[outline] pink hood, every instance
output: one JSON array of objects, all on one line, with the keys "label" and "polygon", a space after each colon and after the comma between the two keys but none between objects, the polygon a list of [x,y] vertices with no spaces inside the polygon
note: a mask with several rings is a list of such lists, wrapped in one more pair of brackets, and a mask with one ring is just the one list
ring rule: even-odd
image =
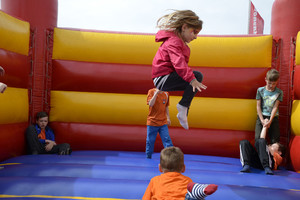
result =
[{"label": "pink hood", "polygon": [[190,82],[195,78],[192,69],[188,65],[190,54],[190,50],[188,46],[184,43],[182,39],[177,36],[174,32],[161,30],[156,34],[155,41],[158,42],[163,42],[159,48],[153,60],[152,65],[152,78],[153,78],[169,74],[176,71],[178,75],[182,77],[185,81]]}]

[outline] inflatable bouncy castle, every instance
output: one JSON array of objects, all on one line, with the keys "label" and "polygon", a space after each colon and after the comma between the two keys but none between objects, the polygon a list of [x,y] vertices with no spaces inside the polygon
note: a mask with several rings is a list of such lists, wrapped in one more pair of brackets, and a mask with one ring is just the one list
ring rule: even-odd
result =
[{"label": "inflatable bouncy castle", "polygon": [[[156,154],[152,160],[147,160],[145,155],[147,106],[146,101],[147,91],[154,87],[151,77],[151,66],[152,60],[160,44],[154,42],[155,35],[57,28],[57,0],[2,0],[0,15],[0,64],[5,70],[5,75],[0,80],[8,85],[7,89],[0,97],[0,168],[0,198],[17,198],[114,199],[140,199],[152,176],[158,175],[159,152],[163,147],[159,136],[155,148]],[[230,199],[296,199],[300,197],[300,141],[300,35],[300,14],[298,10],[300,2],[296,0],[275,0],[272,9],[271,35],[200,36],[190,44],[191,54],[189,65],[195,70],[201,71],[204,76],[203,83],[208,86],[207,90],[197,94],[192,103],[188,118],[190,129],[186,130],[181,127],[176,117],[176,105],[182,94],[178,92],[170,92],[170,114],[172,125],[168,128],[174,145],[180,147],[185,154],[187,173],[194,181],[219,184],[219,189],[210,199],[220,199],[226,196]],[[288,147],[288,153],[285,163],[285,169],[279,170],[278,176],[268,177],[258,172],[250,175],[239,173],[239,141],[245,139],[253,142],[256,116],[256,102],[255,97],[257,88],[265,85],[265,73],[273,67],[280,72],[279,88],[283,90],[284,98],[279,107],[281,142]],[[49,112],[50,125],[54,131],[57,143],[68,142],[74,151],[71,156],[43,155],[26,155],[25,130],[29,124],[35,122],[35,114],[41,110]]]}]

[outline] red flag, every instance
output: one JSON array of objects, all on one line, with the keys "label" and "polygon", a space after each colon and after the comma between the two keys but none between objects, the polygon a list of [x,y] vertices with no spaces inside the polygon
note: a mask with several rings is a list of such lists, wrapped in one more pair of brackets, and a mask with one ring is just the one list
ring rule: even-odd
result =
[{"label": "red flag", "polygon": [[263,34],[264,26],[264,21],[263,19],[257,11],[252,2],[251,0],[250,2],[250,8],[249,23],[249,27],[248,34]]}]

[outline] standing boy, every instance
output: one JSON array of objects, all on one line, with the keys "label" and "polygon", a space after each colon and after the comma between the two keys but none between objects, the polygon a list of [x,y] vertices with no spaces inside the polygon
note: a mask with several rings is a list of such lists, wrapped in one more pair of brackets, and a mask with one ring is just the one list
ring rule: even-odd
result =
[{"label": "standing boy", "polygon": [[283,99],[283,91],[276,87],[279,79],[279,73],[276,69],[272,69],[267,72],[265,80],[266,82],[266,86],[258,88],[256,96],[257,104],[257,114],[258,116],[256,121],[255,134],[255,140],[259,139],[264,126],[268,129],[268,134],[271,144],[279,142],[280,138],[279,122],[278,118],[279,114],[278,108],[280,103]]},{"label": "standing boy", "polygon": [[162,150],[160,155],[160,159],[159,170],[162,174],[158,176],[153,177],[150,182],[143,196],[142,200],[162,199],[169,200],[182,200],[186,198],[187,200],[198,199],[204,199],[204,197],[213,193],[216,191],[218,186],[213,184],[203,184],[193,183],[191,178],[190,178],[181,174],[185,171],[184,155],[180,148],[176,147],[169,147]]},{"label": "standing boy", "polygon": [[147,129],[146,150],[146,154],[147,158],[151,159],[152,158],[152,154],[154,150],[154,146],[157,135],[159,132],[164,147],[168,147],[173,146],[173,144],[169,135],[168,126],[171,123],[169,115],[169,96],[168,92],[164,92],[159,90],[155,88],[148,90],[147,101],[148,106],[149,104],[149,113],[147,119]]}]

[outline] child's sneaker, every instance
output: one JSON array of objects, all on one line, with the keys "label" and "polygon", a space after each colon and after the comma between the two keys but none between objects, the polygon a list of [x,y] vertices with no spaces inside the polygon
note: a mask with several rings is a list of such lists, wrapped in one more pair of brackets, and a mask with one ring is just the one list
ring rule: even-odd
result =
[{"label": "child's sneaker", "polygon": [[271,167],[265,167],[264,170],[265,170],[265,174],[270,175],[274,175],[274,174],[270,168]]},{"label": "child's sneaker", "polygon": [[250,173],[250,166],[248,165],[244,165],[242,169],[243,170],[239,170],[241,171],[239,172]]},{"label": "child's sneaker", "polygon": [[6,90],[7,86],[6,84],[0,82],[0,93],[2,93]]},{"label": "child's sneaker", "polygon": [[187,118],[187,114],[188,108],[179,104],[177,104],[177,106],[178,112],[177,117],[181,125],[184,129],[189,129]]},{"label": "child's sneaker", "polygon": [[217,190],[218,186],[214,184],[201,184],[192,182],[190,183],[189,183],[187,187],[187,191],[188,191],[186,195],[185,200],[204,200],[206,196],[213,194],[216,190]]}]

